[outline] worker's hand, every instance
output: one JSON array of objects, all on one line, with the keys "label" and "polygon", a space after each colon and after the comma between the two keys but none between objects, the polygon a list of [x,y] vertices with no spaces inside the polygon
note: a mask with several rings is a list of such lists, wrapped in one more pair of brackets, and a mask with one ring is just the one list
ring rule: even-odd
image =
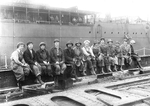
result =
[{"label": "worker's hand", "polygon": [[57,64],[58,66],[59,62],[57,60],[55,64]]},{"label": "worker's hand", "polygon": [[65,62],[63,61],[62,61],[58,64],[63,64]]},{"label": "worker's hand", "polygon": [[76,60],[74,57],[73,59],[74,63]]},{"label": "worker's hand", "polygon": [[28,64],[26,63],[24,63],[24,66],[28,66]]},{"label": "worker's hand", "polygon": [[49,64],[45,61],[42,62],[46,65],[47,65]]},{"label": "worker's hand", "polygon": [[36,63],[35,61],[35,65],[38,65],[37,61]]}]

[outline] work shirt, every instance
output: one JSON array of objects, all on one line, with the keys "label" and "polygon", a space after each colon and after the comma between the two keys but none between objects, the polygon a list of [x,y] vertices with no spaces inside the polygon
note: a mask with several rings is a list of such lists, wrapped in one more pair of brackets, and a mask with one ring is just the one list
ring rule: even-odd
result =
[{"label": "work shirt", "polygon": [[83,52],[81,47],[75,47],[74,50],[76,59],[78,57],[83,57]]},{"label": "work shirt", "polygon": [[108,53],[108,46],[105,44],[102,45],[101,43],[100,48],[101,53],[105,55],[105,57]]},{"label": "work shirt", "polygon": [[62,49],[60,48],[56,49],[58,48],[54,47],[50,50],[51,63],[56,63],[58,60],[58,62],[62,62],[63,61],[64,63],[64,54]]},{"label": "work shirt", "polygon": [[18,49],[16,49],[11,55],[10,59],[12,60],[10,61],[13,61],[17,64],[21,66],[22,66],[22,63],[26,63],[25,62],[23,58],[23,52],[22,52]]},{"label": "work shirt", "polygon": [[92,49],[89,45],[89,47],[83,47],[82,49],[85,56],[90,56],[90,55],[94,57],[95,57],[93,53]]},{"label": "work shirt", "polygon": [[49,62],[49,54],[47,50],[46,49],[42,50],[40,49],[36,52],[37,58],[37,62],[42,63],[43,63],[43,61]]},{"label": "work shirt", "polygon": [[130,51],[130,45],[128,43],[127,45],[123,44],[119,47],[121,47],[121,50],[123,55],[127,55]]}]

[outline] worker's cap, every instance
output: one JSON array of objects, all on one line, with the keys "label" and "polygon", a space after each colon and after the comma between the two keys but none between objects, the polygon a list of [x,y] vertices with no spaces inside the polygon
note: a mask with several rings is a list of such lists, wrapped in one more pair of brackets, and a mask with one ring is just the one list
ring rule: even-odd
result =
[{"label": "worker's cap", "polygon": [[17,48],[21,45],[23,45],[25,48],[25,44],[23,42],[19,42],[18,44],[17,42]]},{"label": "worker's cap", "polygon": [[59,39],[55,39],[54,42],[55,43],[56,42],[60,42]]},{"label": "worker's cap", "polygon": [[105,41],[105,38],[102,37],[100,40],[100,41],[103,40]]},{"label": "worker's cap", "polygon": [[27,45],[28,47],[29,44],[33,44],[33,42],[28,42]]},{"label": "worker's cap", "polygon": [[135,40],[131,40],[130,42],[131,44],[135,44]]},{"label": "worker's cap", "polygon": [[39,46],[43,46],[42,45],[46,46],[46,43],[44,42],[40,42]]},{"label": "worker's cap", "polygon": [[77,43],[78,44],[82,45],[83,44],[79,41],[78,40],[75,44],[77,47]]},{"label": "worker's cap", "polygon": [[108,39],[107,43],[112,42],[112,43],[114,42],[110,39]]},{"label": "worker's cap", "polygon": [[73,43],[70,41],[69,40],[66,44],[67,47],[70,43],[73,47]]},{"label": "worker's cap", "polygon": [[89,40],[85,40],[84,43],[85,44],[89,44],[91,42]]}]

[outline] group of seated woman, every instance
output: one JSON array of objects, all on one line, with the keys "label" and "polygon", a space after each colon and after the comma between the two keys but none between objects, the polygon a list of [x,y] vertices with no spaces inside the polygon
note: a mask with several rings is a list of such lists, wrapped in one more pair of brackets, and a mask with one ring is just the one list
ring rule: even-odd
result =
[{"label": "group of seated woman", "polygon": [[[75,45],[70,41],[69,40],[66,44],[66,48],[63,50],[59,45],[60,41],[57,39],[54,40],[54,46],[50,51],[46,50],[46,44],[42,41],[39,45],[39,50],[35,52],[33,49],[33,42],[28,42],[27,45],[27,49],[23,52],[24,47],[25,49],[25,45],[22,41],[17,44],[17,49],[12,53],[11,58],[11,66],[18,83],[19,88],[22,89],[22,84],[25,79],[25,75],[27,75],[31,72],[36,76],[36,80],[42,85],[46,84],[42,81],[41,76],[44,74],[53,77],[53,75],[63,75],[66,69],[67,65],[72,67],[72,71],[71,71],[73,78],[74,76],[77,81],[81,81],[82,80],[77,77],[77,69],[82,75],[86,75],[87,67],[89,71],[90,70],[91,74],[96,75],[97,71],[98,71],[98,67],[100,67],[100,73],[106,73],[112,71],[117,71],[117,67],[115,66],[118,66],[120,70],[122,70],[122,66],[126,63],[126,64],[130,64],[132,60],[133,59],[137,61],[139,67],[141,68],[141,66],[139,62],[140,59],[138,57],[134,52],[133,46],[131,45],[135,43],[134,39],[133,41],[132,39],[129,44],[127,39],[125,39],[123,44],[121,46],[119,42],[116,42],[115,46],[114,44],[113,46],[113,41],[109,38],[106,44],[104,37],[99,40],[101,41],[96,41],[91,47],[90,45],[90,41],[85,39],[83,47],[81,42],[76,42]],[[53,66],[55,70],[52,70],[52,66]],[[104,67],[106,67],[106,70],[104,70]],[[113,68],[110,67],[112,66]]]}]

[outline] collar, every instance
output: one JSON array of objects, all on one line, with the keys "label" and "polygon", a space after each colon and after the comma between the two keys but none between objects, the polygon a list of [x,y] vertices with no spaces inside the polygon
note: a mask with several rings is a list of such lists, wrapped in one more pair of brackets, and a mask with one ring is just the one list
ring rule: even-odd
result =
[{"label": "collar", "polygon": [[47,51],[45,50],[47,49],[42,50],[41,48],[40,51],[41,52]]},{"label": "collar", "polygon": [[18,52],[21,52],[21,50],[17,49]]}]

